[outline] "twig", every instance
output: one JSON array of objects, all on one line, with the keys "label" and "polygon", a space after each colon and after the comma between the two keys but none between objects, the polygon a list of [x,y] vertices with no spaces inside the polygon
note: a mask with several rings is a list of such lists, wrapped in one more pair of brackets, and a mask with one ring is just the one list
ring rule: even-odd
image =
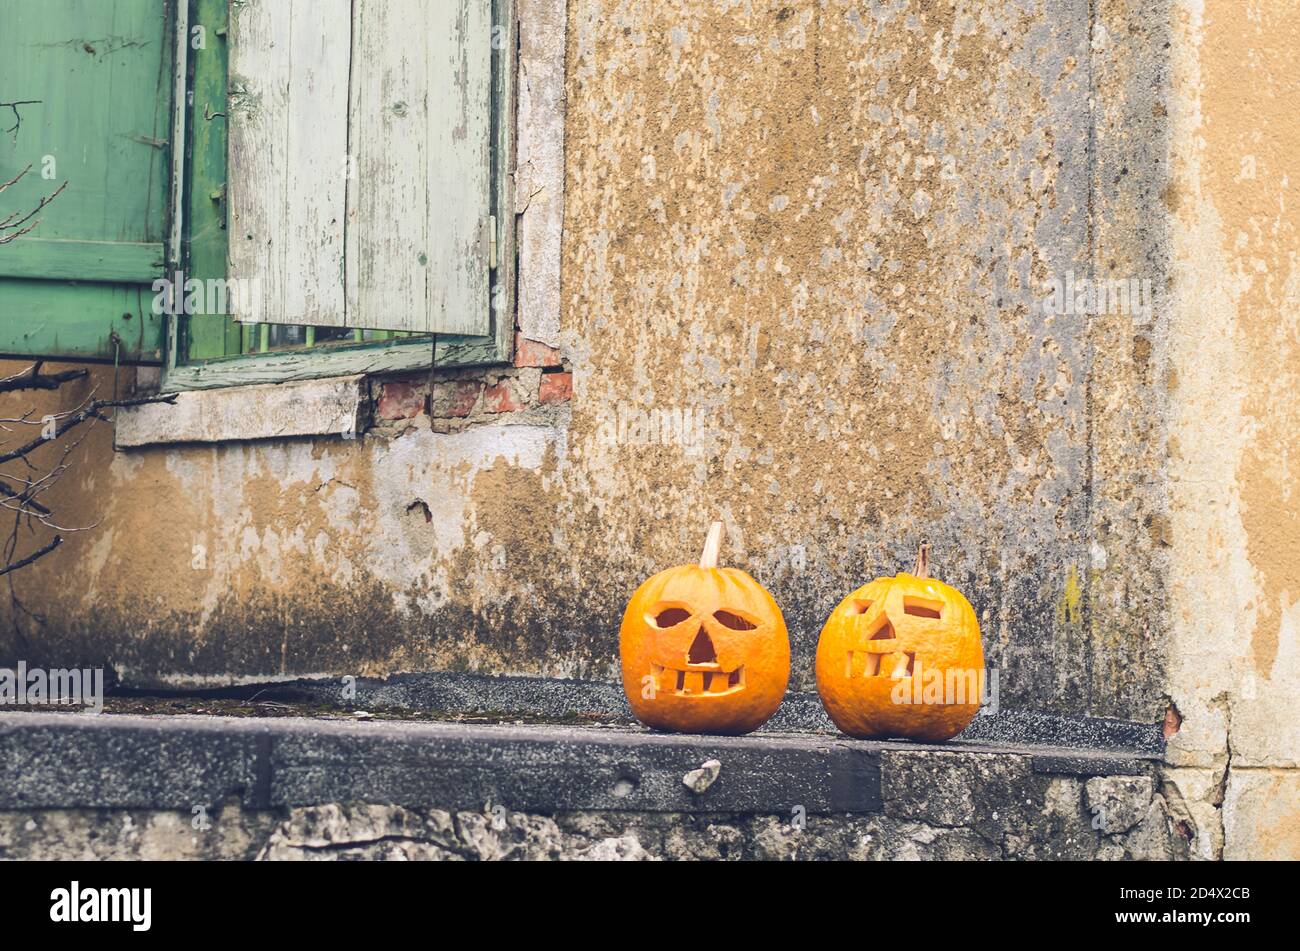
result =
[{"label": "twig", "polygon": [[30,508],[42,515],[53,515],[52,511],[29,497],[26,489],[22,492],[18,492],[4,482],[0,482],[0,494],[7,498],[17,500],[25,507]]},{"label": "twig", "polygon": [[38,361],[29,368],[17,374],[0,380],[0,393],[31,389],[55,390],[59,388],[63,383],[87,377],[89,371],[85,369],[68,370],[50,374],[40,374],[43,361]]},{"label": "twig", "polygon": [[37,100],[28,100],[24,101],[0,102],[0,108],[8,108],[13,112],[15,123],[11,128],[4,130],[4,134],[16,134],[21,125],[22,118],[17,106],[35,104],[39,104],[43,101]]},{"label": "twig", "polygon": [[12,214],[3,221],[0,221],[0,230],[20,229],[11,234],[0,236],[0,246],[9,243],[31,232],[40,224],[43,219],[37,219],[25,228],[21,227],[60,195],[67,186],[68,182],[64,181],[52,194],[43,197],[34,209],[22,218],[16,221],[11,221],[17,213]]},{"label": "twig", "polygon": [[[59,443],[61,454],[48,463],[42,454],[39,468],[32,460],[40,448],[59,439],[85,422],[95,420],[113,422],[109,410],[177,400],[176,394],[120,399],[97,399],[93,387],[76,408],[43,416],[39,423],[42,435],[0,454],[0,465],[13,461],[26,468],[26,473],[0,472],[0,509],[12,512],[14,517],[11,529],[0,545],[0,577],[8,575],[12,623],[18,643],[26,643],[27,637],[20,618],[25,615],[40,625],[45,622],[39,615],[27,609],[18,598],[12,573],[33,563],[62,544],[66,534],[90,530],[96,526],[65,526],[58,523],[52,510],[36,498],[50,491],[71,466],[70,457],[89,434],[89,428],[75,438]],[[28,390],[58,390],[63,384],[89,377],[86,369],[75,369],[43,374],[44,361],[39,360],[17,373],[0,379],[0,394]],[[24,525],[30,533],[42,527],[55,533],[52,539],[27,555],[18,559],[17,554]],[[4,423],[39,425],[31,417],[39,411],[35,409],[16,419],[0,421],[0,431],[12,432]],[[24,172],[3,187],[7,187],[22,177]],[[57,191],[42,204],[57,196]]]},{"label": "twig", "polygon": [[34,562],[62,544],[63,540],[61,536],[56,535],[51,542],[17,562],[10,563],[0,567],[0,577],[22,568]]},{"label": "twig", "polygon": [[0,193],[2,193],[22,179],[30,171],[33,166],[29,163],[26,167],[19,172],[15,177],[8,181],[0,184]]},{"label": "twig", "polygon": [[41,436],[16,449],[0,455],[0,464],[6,463],[27,455],[44,444],[57,439],[75,427],[92,418],[107,422],[112,421],[99,412],[103,409],[135,406],[161,402],[174,403],[177,397],[176,393],[160,396],[121,400],[92,400],[80,409],[53,417],[64,420],[50,437]]}]

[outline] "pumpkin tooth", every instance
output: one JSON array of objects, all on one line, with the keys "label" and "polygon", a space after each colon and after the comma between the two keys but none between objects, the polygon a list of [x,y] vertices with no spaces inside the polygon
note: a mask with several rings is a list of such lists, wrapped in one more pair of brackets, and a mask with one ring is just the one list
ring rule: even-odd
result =
[{"label": "pumpkin tooth", "polygon": [[861,677],[870,677],[877,676],[880,671],[880,660],[881,654],[876,652],[859,650],[847,652],[845,674],[846,678]]},{"label": "pumpkin tooth", "polygon": [[656,693],[665,691],[667,688],[666,684],[665,669],[663,666],[656,664],[651,664],[651,674],[653,681],[653,688]]},{"label": "pumpkin tooth", "polygon": [[892,679],[905,679],[911,676],[915,654],[908,652],[900,652],[889,656],[894,657],[892,670],[890,675]]}]

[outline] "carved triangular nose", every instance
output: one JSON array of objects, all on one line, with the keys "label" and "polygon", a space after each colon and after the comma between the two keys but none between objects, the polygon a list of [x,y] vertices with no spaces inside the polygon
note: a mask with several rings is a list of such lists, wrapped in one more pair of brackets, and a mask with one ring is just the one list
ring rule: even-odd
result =
[{"label": "carved triangular nose", "polygon": [[702,627],[698,632],[689,649],[687,661],[691,664],[709,664],[717,662],[715,651],[709,636]]}]

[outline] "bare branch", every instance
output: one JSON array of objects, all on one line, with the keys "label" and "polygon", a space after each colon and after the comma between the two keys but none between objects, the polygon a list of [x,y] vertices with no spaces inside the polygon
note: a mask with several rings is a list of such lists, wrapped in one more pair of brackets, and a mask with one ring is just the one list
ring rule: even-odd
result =
[{"label": "bare branch", "polygon": [[2,193],[22,179],[32,169],[32,164],[29,163],[26,167],[19,172],[15,177],[8,181],[0,184],[0,193]]},{"label": "bare branch", "polygon": [[62,193],[69,183],[65,181],[52,193],[41,198],[37,206],[25,216],[15,221],[11,221],[14,215],[0,222],[0,230],[20,229],[10,234],[0,236],[0,245],[7,244],[29,233],[37,227],[43,219],[37,219],[25,227],[21,227],[29,221]]},{"label": "bare branch", "polygon": [[[51,515],[52,511],[30,498],[27,490],[20,492],[4,482],[0,482],[0,496],[18,501],[21,506],[31,509],[41,515]],[[6,504],[5,507],[12,507]]]},{"label": "bare branch", "polygon": [[0,577],[22,568],[34,562],[62,544],[63,540],[61,536],[56,535],[51,542],[17,562],[10,563],[0,567]]},{"label": "bare branch", "polygon": [[41,374],[40,370],[44,361],[39,361],[25,370],[12,376],[0,379],[0,393],[31,389],[54,390],[59,388],[63,383],[87,377],[89,370],[83,369],[69,370],[51,374]]},{"label": "bare branch", "polygon": [[[51,508],[39,501],[70,468],[70,456],[86,437],[90,427],[77,437],[60,445],[62,452],[53,457],[36,451],[89,421],[113,421],[107,410],[156,402],[175,402],[175,395],[118,400],[98,400],[93,389],[75,409],[43,416],[39,422],[30,418],[38,411],[34,409],[16,419],[0,419],[0,432],[13,432],[7,425],[41,425],[41,436],[0,454],[0,466],[13,461],[20,472],[0,471],[0,508],[13,513],[13,526],[0,547],[0,576],[7,575],[15,634],[25,641],[18,615],[23,614],[42,624],[40,616],[26,609],[16,595],[12,574],[59,547],[66,533],[92,529],[59,525]],[[86,369],[75,369],[42,374],[43,361],[38,361],[21,372],[0,379],[0,394],[36,390],[57,391],[64,384],[89,377]],[[66,180],[53,191],[40,197],[35,206],[0,214],[0,248],[32,233],[42,222],[41,212],[61,195],[68,186]],[[34,533],[41,527],[55,531],[54,538],[22,558],[17,557],[23,527]],[[7,109],[13,114],[13,124],[0,134],[12,134],[15,140],[23,119],[20,106],[39,104],[37,100],[0,101],[0,110]],[[32,169],[31,163],[7,181],[0,182],[0,196],[28,176]]]},{"label": "bare branch", "polygon": [[[49,491],[70,468],[69,456],[87,436],[82,435],[69,443],[63,443],[56,461],[36,467],[32,455],[42,446],[52,443],[87,421],[113,421],[107,410],[162,402],[175,403],[177,394],[110,400],[97,399],[93,390],[78,406],[70,410],[45,415],[39,423],[44,429],[40,436],[0,455],[0,464],[15,462],[25,466],[31,476],[0,472],[0,508],[14,513],[14,521],[0,555],[0,576],[7,575],[32,563],[61,544],[65,534],[91,530],[99,523],[87,526],[66,526],[55,520],[54,512],[36,498]],[[62,384],[87,377],[85,369],[42,374],[43,361],[38,361],[19,373],[0,380],[0,393],[38,389],[57,390]],[[30,531],[39,526],[56,532],[54,539],[25,557],[17,558],[20,533],[25,523]],[[28,417],[35,414],[35,410],[12,422],[39,425]],[[10,579],[11,604],[18,608],[17,597]],[[53,432],[47,428],[53,422]]]},{"label": "bare branch", "polygon": [[42,102],[39,100],[31,100],[21,101],[0,102],[0,108],[7,108],[12,111],[14,118],[14,126],[4,130],[4,134],[13,134],[16,139],[16,134],[21,126],[22,118],[18,108],[20,106],[38,104]]}]

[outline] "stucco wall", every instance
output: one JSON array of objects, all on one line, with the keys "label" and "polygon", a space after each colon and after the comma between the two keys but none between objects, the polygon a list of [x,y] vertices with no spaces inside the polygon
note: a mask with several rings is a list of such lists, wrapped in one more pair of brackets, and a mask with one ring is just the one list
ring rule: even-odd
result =
[{"label": "stucco wall", "polygon": [[[1160,660],[1148,629],[1159,626],[1161,583],[1148,567],[1149,533],[1135,518],[1113,523],[1104,537],[1092,516],[1094,387],[1132,391],[1127,355],[1096,381],[1089,321],[1081,314],[1044,315],[1038,305],[1051,279],[1090,272],[1089,215],[1094,169],[1088,101],[1093,82],[1087,4],[750,4],[581,2],[571,5],[566,318],[578,373],[571,444],[582,459],[581,480],[613,532],[599,543],[625,581],[689,552],[711,511],[728,522],[731,555],[771,584],[794,629],[799,684],[809,686],[807,661],[825,613],[862,579],[909,564],[920,538],[932,539],[940,575],[969,593],[982,619],[990,661],[1000,669],[1004,702],[1136,717],[1153,716]],[[601,440],[600,419],[621,401],[638,410],[667,406],[703,414],[708,438],[697,456]],[[1141,513],[1157,491],[1150,482],[1124,486],[1124,504]],[[1093,607],[1118,585],[1128,592],[1097,627]]]},{"label": "stucco wall", "polygon": [[[921,537],[932,541],[936,574],[964,589],[978,610],[1004,705],[1169,723],[1171,801],[1194,821],[1200,853],[1300,853],[1296,788],[1300,530],[1288,453],[1298,431],[1295,212],[1285,200],[1295,161],[1296,3],[1210,2],[750,2],[569,0],[564,85],[564,187],[559,312],[521,316],[532,366],[421,377],[375,388],[377,427],[361,436],[113,453],[106,431],[88,437],[57,497],[70,522],[95,525],[16,581],[21,597],[46,617],[0,633],[2,651],[34,661],[107,662],[135,683],[449,668],[612,678],[619,616],[630,590],[651,571],[694,558],[711,517],[727,523],[726,561],[748,569],[771,589],[792,628],[795,688],[811,688],[811,658],[823,616],[852,586],[909,565]],[[1043,297],[1068,276],[1151,281],[1155,306],[1147,313],[1044,313]],[[538,188],[535,213],[555,227],[554,195]]]},{"label": "stucco wall", "polygon": [[[574,3],[568,5],[562,294],[557,341],[573,377],[573,400],[540,418],[530,409],[489,415],[441,433],[424,412],[355,440],[321,439],[109,454],[105,440],[63,489],[77,518],[100,523],[20,581],[46,612],[45,651],[102,654],[130,680],[183,679],[450,667],[607,677],[614,671],[616,622],[629,591],[651,571],[694,557],[710,517],[727,522],[726,558],[768,583],[788,617],[795,646],[795,686],[811,687],[811,655],[824,613],[861,580],[908,565],[922,536],[931,539],[937,573],[966,590],[979,611],[1005,704],[1153,720],[1162,715],[1162,485],[1147,462],[1162,446],[1155,401],[1145,396],[1153,349],[1131,315],[1117,317],[1118,352],[1087,314],[1044,314],[1040,302],[1053,279],[1088,275],[1098,251],[1088,220],[1104,170],[1087,102],[1094,89],[1122,115],[1155,112],[1150,84],[1132,103],[1120,92],[1131,69],[1092,36],[1087,3],[863,4]],[[1159,222],[1159,188],[1115,195],[1135,220]],[[1160,179],[1165,145],[1145,135],[1131,165]],[[526,405],[543,377],[525,368],[512,375],[510,407]],[[667,433],[657,414],[687,424]]]}]

